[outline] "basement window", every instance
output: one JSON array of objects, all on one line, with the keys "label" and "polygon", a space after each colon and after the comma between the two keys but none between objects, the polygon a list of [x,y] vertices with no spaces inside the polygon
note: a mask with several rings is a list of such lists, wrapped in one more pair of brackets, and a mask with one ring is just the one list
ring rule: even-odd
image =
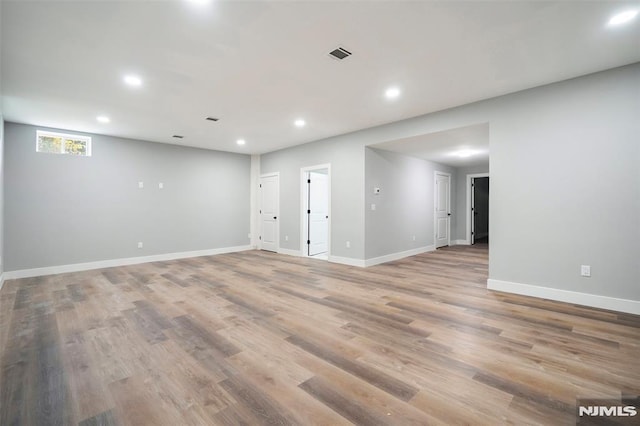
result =
[{"label": "basement window", "polygon": [[79,156],[91,156],[91,137],[85,136],[58,133],[43,131],[37,131],[36,146],[36,151],[43,153],[65,154]]}]

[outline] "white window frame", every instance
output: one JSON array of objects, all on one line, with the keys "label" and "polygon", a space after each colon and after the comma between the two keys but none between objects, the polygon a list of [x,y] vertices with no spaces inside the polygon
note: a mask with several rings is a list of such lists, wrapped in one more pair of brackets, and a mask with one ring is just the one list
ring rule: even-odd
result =
[{"label": "white window frame", "polygon": [[65,144],[62,142],[61,147],[62,151],[57,153],[41,151],[39,151],[39,140],[41,136],[59,137],[62,138],[77,140],[85,142],[86,150],[86,154],[81,156],[89,157],[92,155],[91,150],[92,138],[89,136],[85,136],[73,134],[65,133],[61,133],[39,130],[37,130],[36,135],[36,152],[40,153],[63,154],[68,154],[65,151]]}]

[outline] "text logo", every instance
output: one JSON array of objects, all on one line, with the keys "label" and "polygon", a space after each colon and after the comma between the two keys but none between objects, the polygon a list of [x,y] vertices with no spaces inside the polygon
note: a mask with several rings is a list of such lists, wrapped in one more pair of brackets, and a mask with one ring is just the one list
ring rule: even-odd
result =
[{"label": "text logo", "polygon": [[587,416],[614,417],[631,417],[637,415],[637,411],[636,407],[632,406],[578,406],[578,413],[580,417]]}]

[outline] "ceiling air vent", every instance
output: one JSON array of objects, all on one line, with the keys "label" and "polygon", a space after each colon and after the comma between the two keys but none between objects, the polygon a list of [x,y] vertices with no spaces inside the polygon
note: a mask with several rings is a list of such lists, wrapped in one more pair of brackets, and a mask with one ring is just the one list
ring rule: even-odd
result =
[{"label": "ceiling air vent", "polygon": [[179,135],[173,135],[172,137],[174,138],[181,139],[185,136]]},{"label": "ceiling air vent", "polygon": [[342,47],[339,47],[334,50],[330,52],[329,53],[330,56],[336,59],[341,60],[342,60],[352,55],[352,53]]},{"label": "ceiling air vent", "polygon": [[219,119],[214,117],[206,117],[207,122],[208,121],[212,121],[215,122],[219,121]]}]

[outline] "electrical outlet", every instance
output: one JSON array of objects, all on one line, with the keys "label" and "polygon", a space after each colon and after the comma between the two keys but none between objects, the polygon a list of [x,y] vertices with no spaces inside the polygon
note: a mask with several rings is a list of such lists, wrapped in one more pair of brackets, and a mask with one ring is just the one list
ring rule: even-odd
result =
[{"label": "electrical outlet", "polygon": [[140,181],[138,183],[138,188],[140,189],[144,188],[144,182]]},{"label": "electrical outlet", "polygon": [[350,248],[351,246],[350,241],[346,241],[346,248]]},{"label": "electrical outlet", "polygon": [[163,189],[164,188],[164,184],[161,182],[160,181],[158,185],[159,189]]},{"label": "electrical outlet", "polygon": [[289,240],[288,236],[285,236],[285,241],[288,241]]},{"label": "electrical outlet", "polygon": [[581,276],[586,277],[590,277],[591,275],[591,269],[590,265],[581,265]]},{"label": "electrical outlet", "polygon": [[412,237],[413,242],[414,241],[416,241],[416,237],[414,234]]},{"label": "electrical outlet", "polygon": [[373,204],[372,202],[371,206],[371,210],[374,211],[376,210],[376,204]]},{"label": "electrical outlet", "polygon": [[137,245],[138,249],[142,249],[143,247],[143,242],[138,242]]}]

